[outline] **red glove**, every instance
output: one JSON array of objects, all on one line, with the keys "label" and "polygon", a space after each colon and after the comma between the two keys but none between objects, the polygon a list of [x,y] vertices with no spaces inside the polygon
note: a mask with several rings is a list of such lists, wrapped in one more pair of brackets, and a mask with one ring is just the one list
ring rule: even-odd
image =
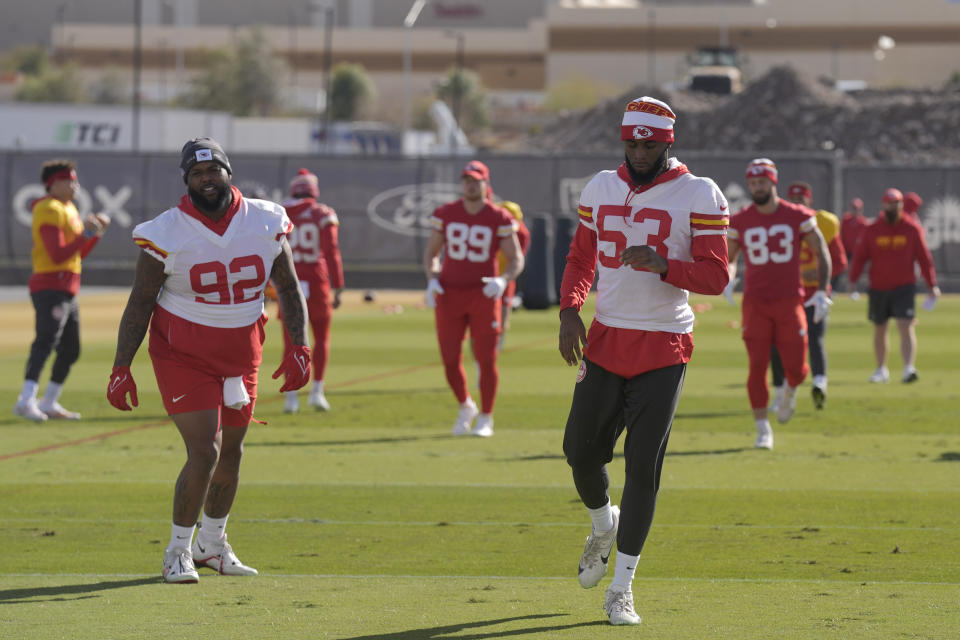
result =
[{"label": "red glove", "polygon": [[137,388],[129,367],[114,367],[112,371],[107,391],[107,398],[111,405],[120,410],[131,412],[132,408],[127,402],[126,397],[129,392],[130,400],[133,406],[138,406]]},{"label": "red glove", "polygon": [[277,379],[283,373],[285,381],[279,392],[294,391],[303,387],[310,381],[311,373],[311,351],[309,347],[304,345],[294,345],[291,351],[287,353],[278,369],[273,373],[272,378]]}]

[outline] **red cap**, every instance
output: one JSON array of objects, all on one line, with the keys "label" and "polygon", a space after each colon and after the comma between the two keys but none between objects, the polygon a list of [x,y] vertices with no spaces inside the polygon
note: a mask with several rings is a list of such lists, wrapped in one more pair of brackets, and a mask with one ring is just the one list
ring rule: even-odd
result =
[{"label": "red cap", "polygon": [[916,192],[908,192],[903,195],[904,206],[904,210],[909,213],[916,213],[923,204],[923,200]]},{"label": "red cap", "polygon": [[470,176],[477,180],[481,180],[489,182],[490,178],[489,168],[483,163],[476,160],[471,160],[464,168],[462,172],[462,176]]},{"label": "red cap", "polygon": [[810,189],[807,185],[800,183],[792,183],[788,188],[787,195],[791,197],[801,196],[812,199],[812,193]]},{"label": "red cap", "polygon": [[884,193],[881,201],[885,203],[890,202],[903,202],[903,195],[898,189],[894,188],[888,188]]},{"label": "red cap", "polygon": [[854,197],[850,202],[850,207],[855,208],[862,209],[864,205],[863,200],[858,197]]}]

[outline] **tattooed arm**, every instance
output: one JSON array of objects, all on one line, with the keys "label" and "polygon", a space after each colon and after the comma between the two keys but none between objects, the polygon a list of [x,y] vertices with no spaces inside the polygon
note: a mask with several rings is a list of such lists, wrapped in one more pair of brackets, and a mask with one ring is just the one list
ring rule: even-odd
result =
[{"label": "tattooed arm", "polygon": [[166,278],[163,263],[141,250],[136,267],[135,281],[120,323],[114,366],[129,367],[146,333],[161,288]]},{"label": "tattooed arm", "polygon": [[306,336],[306,303],[296,275],[292,252],[286,239],[284,239],[282,251],[274,261],[270,277],[276,290],[279,304],[283,311],[283,321],[292,343],[296,345],[307,345]]}]

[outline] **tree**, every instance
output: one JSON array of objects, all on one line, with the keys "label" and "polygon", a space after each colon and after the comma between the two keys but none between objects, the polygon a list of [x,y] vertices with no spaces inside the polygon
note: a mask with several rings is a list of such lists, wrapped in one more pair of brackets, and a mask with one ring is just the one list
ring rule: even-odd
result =
[{"label": "tree", "polygon": [[15,96],[17,101],[70,103],[81,102],[85,100],[85,92],[76,65],[68,64],[61,67],[54,67],[46,69],[39,74],[27,76]]},{"label": "tree", "polygon": [[341,63],[334,66],[331,73],[330,90],[327,107],[330,111],[331,120],[355,120],[359,117],[375,98],[376,92],[373,84],[362,65],[349,63]]},{"label": "tree", "polygon": [[449,71],[445,79],[438,84],[435,90],[437,97],[447,103],[454,115],[458,118],[460,127],[465,131],[470,131],[486,127],[490,123],[488,114],[487,97],[478,74],[468,69],[455,68]]},{"label": "tree", "polygon": [[40,75],[48,70],[50,63],[50,58],[45,48],[38,46],[23,46],[15,49],[3,56],[0,60],[0,69],[7,71],[12,71],[19,72],[26,75]]},{"label": "tree", "polygon": [[211,52],[206,58],[208,62],[205,71],[192,82],[191,90],[183,101],[193,108],[227,111],[239,116],[267,116],[278,112],[282,106],[280,87],[287,70],[285,63],[272,53],[262,31],[256,28],[248,36],[240,37],[233,47]]},{"label": "tree", "polygon": [[93,103],[100,104],[113,105],[126,103],[130,101],[131,97],[131,90],[126,77],[122,70],[116,69],[108,69],[100,78],[91,85],[90,92],[90,96]]}]

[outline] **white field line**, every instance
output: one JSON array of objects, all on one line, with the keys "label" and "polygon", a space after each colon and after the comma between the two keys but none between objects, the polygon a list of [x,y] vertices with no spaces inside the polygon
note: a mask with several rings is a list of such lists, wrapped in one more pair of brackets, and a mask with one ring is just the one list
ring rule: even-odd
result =
[{"label": "white field line", "polygon": [[[714,578],[673,576],[669,577],[648,577],[636,576],[633,582],[668,583],[682,582],[687,583],[722,584],[726,583],[749,584],[816,584],[845,585],[859,588],[872,585],[953,587],[960,586],[960,582],[909,581],[902,580],[882,581],[873,580],[811,579],[718,577]],[[443,580],[459,580],[480,581],[491,580],[514,581],[560,581],[569,582],[574,579],[570,576],[514,576],[492,575],[437,575],[375,574],[277,574],[261,573],[259,578],[282,579],[356,580],[409,580],[420,581]],[[7,578],[145,578],[156,577],[159,584],[160,578],[157,573],[141,574],[99,573],[10,573],[0,575],[0,583]]]},{"label": "white field line", "polygon": [[[519,527],[540,528],[583,528],[590,525],[584,522],[465,521],[392,521],[338,520],[319,518],[236,518],[230,520],[235,524],[286,524],[295,525],[304,524],[334,526],[421,527],[455,526],[460,527],[488,527],[511,528]],[[812,533],[831,530],[909,532],[960,532],[960,527],[931,527],[837,525],[817,524],[794,524],[772,525],[732,524],[661,523],[654,522],[654,528],[725,530],[795,530]],[[127,519],[58,517],[53,521],[49,518],[0,518],[0,524],[17,525],[54,522],[80,524],[154,524],[169,521],[157,518]]]}]

